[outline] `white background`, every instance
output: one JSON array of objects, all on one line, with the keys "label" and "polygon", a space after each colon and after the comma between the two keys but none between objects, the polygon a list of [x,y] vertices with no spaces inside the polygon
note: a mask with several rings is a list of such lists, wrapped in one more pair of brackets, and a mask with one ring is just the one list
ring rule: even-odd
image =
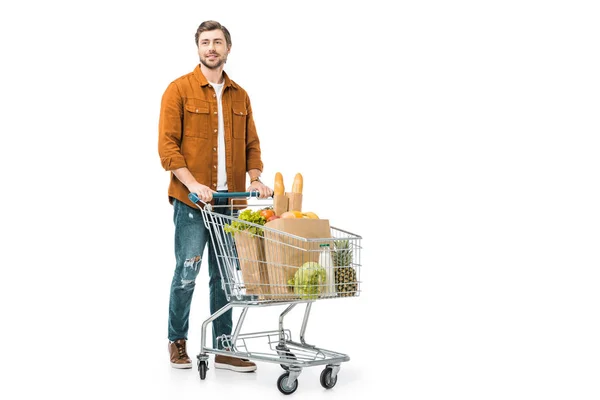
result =
[{"label": "white background", "polygon": [[[225,70],[249,92],[262,145],[267,183],[280,170],[289,186],[296,171],[305,175],[305,206],[337,226],[363,235],[363,293],[359,298],[315,302],[306,341],[349,354],[333,391],[325,391],[318,383],[320,367],[303,370],[296,398],[373,398],[434,399],[598,399],[600,366],[599,281],[600,202],[598,145],[600,96],[599,13],[594,1],[435,1],[399,2],[305,1],[282,2],[200,1],[6,2],[0,7],[1,73],[1,267],[2,346],[0,398],[89,398],[280,398],[274,382],[282,371],[277,365],[261,364],[257,373],[245,375],[210,369],[204,382],[195,370],[175,371],[168,364],[166,331],[169,286],[174,266],[172,212],[167,200],[168,173],[162,170],[157,151],[157,124],[161,96],[170,81],[191,71],[198,61],[193,36],[203,20],[217,19],[230,29],[234,44]],[[191,356],[199,351],[200,323],[208,315],[207,268],[203,266],[193,304],[189,345]],[[248,314],[248,329],[276,329],[276,309]]]}]

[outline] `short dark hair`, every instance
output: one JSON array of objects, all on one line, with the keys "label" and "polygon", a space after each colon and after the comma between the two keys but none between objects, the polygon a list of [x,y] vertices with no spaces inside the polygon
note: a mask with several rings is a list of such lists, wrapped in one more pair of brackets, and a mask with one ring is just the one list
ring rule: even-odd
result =
[{"label": "short dark hair", "polygon": [[209,20],[210,21],[205,21],[201,23],[196,32],[195,37],[195,42],[198,47],[199,37],[202,32],[215,30],[220,29],[223,33],[225,37],[226,41],[228,47],[231,47],[232,43],[230,34],[226,27],[222,25],[217,21]]}]

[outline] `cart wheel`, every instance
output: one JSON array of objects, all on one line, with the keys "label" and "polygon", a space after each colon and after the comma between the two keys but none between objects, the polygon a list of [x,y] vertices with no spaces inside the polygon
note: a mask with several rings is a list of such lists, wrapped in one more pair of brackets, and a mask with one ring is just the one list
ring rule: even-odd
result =
[{"label": "cart wheel", "polygon": [[[290,359],[296,360],[297,359],[295,355],[289,351],[284,354],[285,358]],[[289,370],[289,366],[288,366],[284,364],[280,364],[280,365],[283,369],[287,371]]]},{"label": "cart wheel", "polygon": [[322,372],[320,376],[320,382],[323,387],[327,389],[331,389],[332,388],[336,385],[337,381],[337,374],[336,377],[332,379],[332,368],[330,367],[326,367]]},{"label": "cart wheel", "polygon": [[207,366],[207,362],[205,361],[200,361],[198,367],[201,381],[202,380],[204,380],[206,376]]},{"label": "cart wheel", "polygon": [[286,395],[288,395],[293,393],[297,390],[298,384],[297,378],[291,388],[288,387],[287,384],[289,377],[289,372],[286,372],[280,376],[277,382],[277,386],[280,392]]}]

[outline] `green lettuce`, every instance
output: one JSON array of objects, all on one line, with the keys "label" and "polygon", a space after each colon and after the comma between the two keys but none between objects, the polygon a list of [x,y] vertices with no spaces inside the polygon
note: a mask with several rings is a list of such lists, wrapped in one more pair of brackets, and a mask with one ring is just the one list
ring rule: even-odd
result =
[{"label": "green lettuce", "polygon": [[288,281],[288,285],[292,286],[294,290],[294,293],[300,295],[300,298],[305,299],[315,299],[319,296],[322,286],[326,280],[326,271],[321,265],[315,262],[306,262],[297,270],[293,278]]},{"label": "green lettuce", "polygon": [[[233,235],[238,231],[247,231],[251,234],[261,236],[263,235],[263,229],[235,220],[230,224],[224,225],[224,231]],[[238,219],[259,225],[263,225],[267,222],[265,218],[260,215],[260,211],[252,211],[251,209],[247,209],[239,214]]]}]

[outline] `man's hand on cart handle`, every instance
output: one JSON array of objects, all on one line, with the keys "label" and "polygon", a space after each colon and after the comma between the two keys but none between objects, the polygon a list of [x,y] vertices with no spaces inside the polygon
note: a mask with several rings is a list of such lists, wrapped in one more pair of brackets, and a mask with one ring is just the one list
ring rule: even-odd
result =
[{"label": "man's hand on cart handle", "polygon": [[251,183],[247,190],[249,192],[254,192],[258,191],[259,195],[259,198],[263,198],[262,199],[270,197],[273,195],[273,190],[267,186],[262,183],[262,182],[258,180]]},{"label": "man's hand on cart handle", "polygon": [[200,184],[196,180],[187,168],[188,167],[182,167],[172,171],[177,178],[186,186],[191,193],[195,193],[200,199],[206,203],[210,202],[212,199],[214,191],[207,186]]},{"label": "man's hand on cart handle", "polygon": [[194,183],[192,183],[188,186],[187,186],[190,193],[195,193],[199,198],[201,200],[206,203],[210,202],[211,201],[213,197],[213,193],[217,193],[211,189],[207,186],[201,184],[197,182]]}]

